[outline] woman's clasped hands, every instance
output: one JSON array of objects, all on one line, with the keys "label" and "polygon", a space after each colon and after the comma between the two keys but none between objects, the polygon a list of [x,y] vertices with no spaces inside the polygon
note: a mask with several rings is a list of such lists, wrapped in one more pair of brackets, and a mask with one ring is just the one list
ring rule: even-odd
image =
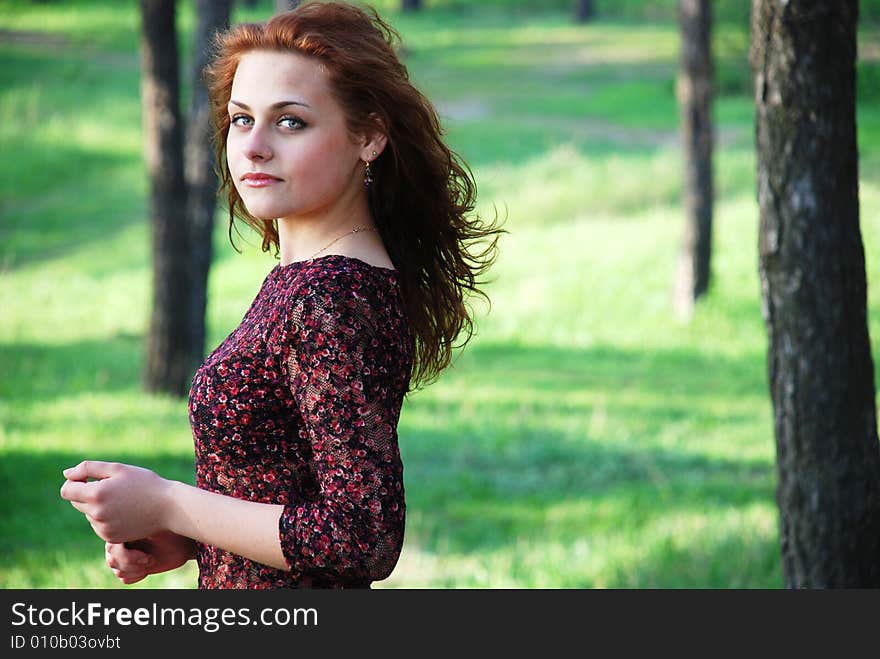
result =
[{"label": "woman's clasped hands", "polygon": [[105,541],[105,557],[108,565],[122,582],[128,584],[137,582],[149,575],[175,569],[196,556],[194,540],[176,534],[167,529],[171,483],[150,470],[128,464],[94,461],[85,461],[62,472],[66,479],[60,491],[61,497],[83,514],[97,535]]}]

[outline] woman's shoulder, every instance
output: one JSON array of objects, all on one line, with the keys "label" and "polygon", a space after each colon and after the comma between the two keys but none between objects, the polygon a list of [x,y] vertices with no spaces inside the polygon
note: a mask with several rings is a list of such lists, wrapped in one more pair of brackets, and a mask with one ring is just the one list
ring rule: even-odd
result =
[{"label": "woman's shoulder", "polygon": [[397,270],[374,265],[358,258],[339,254],[332,254],[310,260],[275,266],[269,275],[269,279],[275,281],[275,288],[283,298],[282,304],[288,308],[295,319],[304,315],[311,316],[320,315],[332,310],[338,313],[366,313],[371,316],[400,313],[403,302]]},{"label": "woman's shoulder", "polygon": [[339,255],[329,255],[319,259],[275,266],[269,275],[269,287],[272,291],[270,305],[276,308],[278,321],[267,338],[274,350],[283,352],[297,346],[298,351],[304,347],[335,346],[367,343],[383,347],[383,354],[397,354],[402,360],[408,355],[412,339],[405,305],[397,278],[398,272],[392,269],[377,267],[363,261]]},{"label": "woman's shoulder", "polygon": [[340,254],[332,254],[304,261],[293,262],[285,265],[277,264],[269,274],[270,279],[275,278],[296,297],[300,298],[315,294],[337,294],[343,296],[368,288],[398,288],[398,270],[373,264],[359,258]]}]

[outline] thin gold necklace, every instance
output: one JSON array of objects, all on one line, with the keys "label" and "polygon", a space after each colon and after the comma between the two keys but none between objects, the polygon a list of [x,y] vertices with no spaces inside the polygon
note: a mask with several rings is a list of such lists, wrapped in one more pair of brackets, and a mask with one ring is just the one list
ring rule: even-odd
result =
[{"label": "thin gold necklace", "polygon": [[327,249],[345,236],[363,231],[377,231],[375,227],[370,227],[360,226],[362,227],[357,227],[337,237],[331,241],[326,245],[310,256],[307,260],[310,260],[314,258],[319,254]]}]

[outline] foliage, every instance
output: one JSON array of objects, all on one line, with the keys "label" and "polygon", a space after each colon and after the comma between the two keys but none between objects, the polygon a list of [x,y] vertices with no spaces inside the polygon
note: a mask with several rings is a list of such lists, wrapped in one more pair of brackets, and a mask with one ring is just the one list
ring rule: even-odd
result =
[{"label": "foliage", "polygon": [[[676,16],[678,0],[594,0],[595,13],[599,19],[621,19],[645,21],[673,21]],[[480,11],[489,8],[515,12],[573,12],[574,0],[424,0],[425,10],[447,9],[455,11]],[[748,24],[751,5],[750,0],[712,0],[713,15],[717,21]],[[859,0],[860,16],[865,21],[880,21],[880,0]],[[400,4],[399,0],[373,0],[371,4],[386,11],[392,11],[398,8]]]}]

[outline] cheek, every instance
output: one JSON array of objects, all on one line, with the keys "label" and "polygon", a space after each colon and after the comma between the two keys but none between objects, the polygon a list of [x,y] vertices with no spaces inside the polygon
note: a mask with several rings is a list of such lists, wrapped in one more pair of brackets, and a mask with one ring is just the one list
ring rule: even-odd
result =
[{"label": "cheek", "polygon": [[351,160],[357,152],[356,147],[347,138],[347,134],[327,134],[331,131],[326,131],[317,139],[311,139],[300,144],[301,153],[304,158],[314,163],[319,163],[325,167],[338,167],[343,163]]},{"label": "cheek", "polygon": [[236,156],[234,151],[229,150],[229,144],[227,144],[227,150],[225,159],[226,165],[232,184],[237,191],[241,194],[240,182],[239,179],[242,172],[241,158]]},{"label": "cheek", "polygon": [[322,187],[334,187],[345,184],[349,179],[354,168],[357,156],[353,154],[351,144],[325,142],[312,145],[298,154],[295,166],[299,175],[300,180],[309,180]]},{"label": "cheek", "polygon": [[334,159],[333,154],[337,153],[335,146],[324,141],[305,141],[294,146],[290,153],[291,155],[291,166],[302,173],[306,173],[310,172],[314,175],[320,175],[322,171]]},{"label": "cheek", "polygon": [[241,187],[237,175],[236,177],[233,169],[232,172],[232,177],[231,175],[233,189],[234,188],[237,193],[239,198],[244,199],[247,191]]},{"label": "cheek", "polygon": [[242,158],[241,153],[241,149],[236,138],[232,132],[230,132],[225,142],[226,146],[225,148],[227,165],[230,170],[233,170],[237,162]]}]

